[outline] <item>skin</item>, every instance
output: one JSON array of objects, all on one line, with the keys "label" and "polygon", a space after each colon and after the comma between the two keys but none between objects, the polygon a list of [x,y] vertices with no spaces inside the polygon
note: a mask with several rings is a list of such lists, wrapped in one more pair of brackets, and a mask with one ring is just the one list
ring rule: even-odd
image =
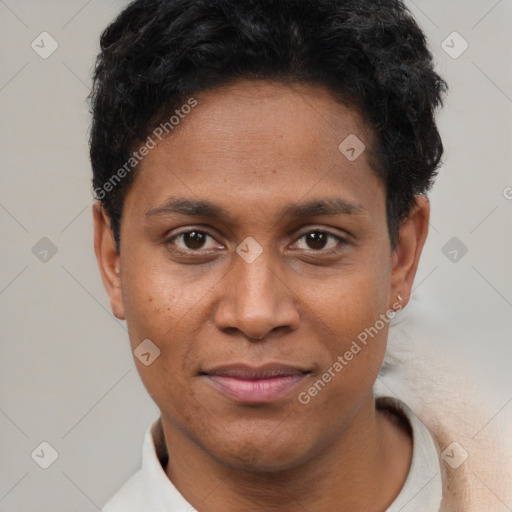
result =
[{"label": "skin", "polygon": [[[149,367],[134,359],[144,385],[159,408],[170,459],[164,471],[187,500],[200,512],[323,510],[384,511],[397,496],[408,474],[412,453],[412,441],[386,414],[376,411],[371,390],[384,358],[388,333],[388,323],[306,406],[298,401],[298,393],[307,391],[362,332],[402,298],[401,306],[406,306],[428,229],[429,202],[422,196],[401,225],[398,247],[391,249],[386,220],[385,189],[368,162],[373,136],[358,112],[335,101],[328,91],[319,86],[299,85],[287,86],[264,81],[243,81],[197,95],[198,104],[169,136],[144,158],[125,200],[122,219],[120,256],[116,251],[107,214],[98,202],[93,209],[95,225],[95,252],[115,317],[126,319],[132,351],[147,337],[160,348],[161,354]],[[255,366],[275,361],[311,371],[288,395],[268,404],[245,404],[231,400],[208,383],[198,372],[220,365],[240,362]],[[294,203],[337,197],[359,207],[361,212],[298,218],[286,218],[282,208]],[[170,196],[211,201],[228,211],[229,218],[194,217],[156,211]],[[366,151],[352,163],[337,148],[349,134],[356,134],[366,145]],[[235,250],[249,235],[262,247],[262,253],[249,264]],[[321,231],[345,238],[344,244],[330,236],[323,242],[308,242],[307,233]],[[212,235],[201,239],[172,235],[207,228]]]}]

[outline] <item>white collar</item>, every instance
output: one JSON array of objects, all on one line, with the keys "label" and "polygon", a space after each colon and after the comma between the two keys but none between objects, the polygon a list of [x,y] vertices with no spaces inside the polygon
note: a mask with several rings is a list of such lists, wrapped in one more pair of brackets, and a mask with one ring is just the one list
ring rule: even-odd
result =
[{"label": "white collar", "polygon": [[406,404],[398,399],[382,396],[377,398],[380,404],[387,404],[403,413],[407,418],[411,427],[413,438],[413,451],[411,465],[406,481],[399,494],[386,512],[439,512],[442,498],[442,480],[439,456],[431,433]]},{"label": "white collar", "polygon": [[[166,464],[167,454],[160,417],[147,428],[143,445],[143,453],[142,468],[132,476],[104,507],[102,512],[194,512],[194,508],[189,504],[168,478],[161,464]],[[402,490],[386,512],[438,512],[442,496],[442,482],[440,465],[438,455],[432,436],[426,427],[402,401],[389,397],[379,397],[380,401],[388,403],[402,411],[409,421],[413,434],[413,453],[410,471]]]}]

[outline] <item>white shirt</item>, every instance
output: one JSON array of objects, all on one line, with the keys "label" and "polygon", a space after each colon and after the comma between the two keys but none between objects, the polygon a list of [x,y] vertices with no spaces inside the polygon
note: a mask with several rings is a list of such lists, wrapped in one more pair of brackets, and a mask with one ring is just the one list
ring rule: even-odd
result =
[{"label": "white shirt", "polygon": [[[120,489],[103,508],[101,512],[194,512],[195,510],[185,499],[165,474],[161,461],[167,459],[167,451],[159,417],[147,429],[143,445],[143,454],[142,467]],[[428,429],[402,401],[389,397],[381,397],[380,400],[385,400],[401,410],[409,421],[413,436],[413,450],[411,468],[402,490],[386,512],[439,512],[442,495],[442,484],[440,463],[433,439]]]}]

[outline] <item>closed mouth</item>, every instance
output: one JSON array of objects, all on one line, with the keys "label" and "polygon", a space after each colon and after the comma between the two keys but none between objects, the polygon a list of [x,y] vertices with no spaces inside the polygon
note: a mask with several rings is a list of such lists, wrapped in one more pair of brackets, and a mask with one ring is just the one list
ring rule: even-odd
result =
[{"label": "closed mouth", "polygon": [[200,373],[211,385],[223,394],[240,403],[266,403],[274,401],[287,395],[311,371],[290,366],[279,364],[269,364],[258,367],[253,367],[242,364],[236,364],[217,367]]}]

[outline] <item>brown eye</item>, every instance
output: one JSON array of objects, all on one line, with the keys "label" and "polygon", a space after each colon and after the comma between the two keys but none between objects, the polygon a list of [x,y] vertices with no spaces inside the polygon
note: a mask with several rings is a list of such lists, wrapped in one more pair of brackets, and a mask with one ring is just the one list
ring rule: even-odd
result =
[{"label": "brown eye", "polygon": [[304,240],[306,245],[300,248],[308,250],[329,252],[333,252],[341,245],[348,243],[341,237],[325,231],[315,230],[304,234],[297,240]]},{"label": "brown eye", "polygon": [[182,234],[184,242],[188,249],[196,250],[202,248],[208,235],[203,232],[196,231],[193,231]]},{"label": "brown eye", "polygon": [[[168,247],[173,246],[176,251],[187,252],[200,252],[201,248],[206,250],[215,248],[219,245],[215,243],[215,239],[208,232],[201,230],[189,230],[177,234],[168,239],[165,243]],[[209,242],[210,238],[213,242]],[[211,245],[208,246],[208,241]]]},{"label": "brown eye", "polygon": [[321,232],[312,232],[305,235],[306,242],[310,248],[317,250],[323,249],[328,241],[328,234]]}]

